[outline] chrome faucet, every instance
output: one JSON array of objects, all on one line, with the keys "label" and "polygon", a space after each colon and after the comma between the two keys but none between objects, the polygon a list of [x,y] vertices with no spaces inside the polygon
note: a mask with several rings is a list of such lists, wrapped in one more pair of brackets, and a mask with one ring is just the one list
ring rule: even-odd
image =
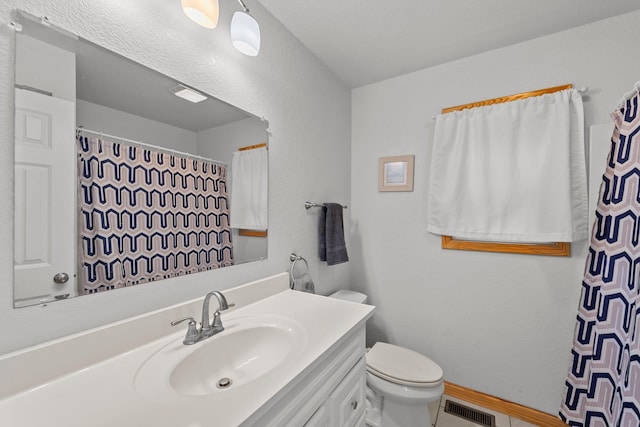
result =
[{"label": "chrome faucet", "polygon": [[[206,295],[203,303],[201,329],[200,334],[203,339],[210,337],[224,330],[220,315],[220,311],[223,311],[229,308],[226,298],[220,291],[213,291]],[[218,299],[219,309],[214,314],[213,324],[210,324],[209,319],[209,301],[212,295]]]},{"label": "chrome faucet", "polygon": [[[220,312],[225,310],[234,305],[228,303],[224,295],[218,291],[212,291],[206,295],[203,303],[201,327],[197,328],[197,322],[191,317],[181,318],[170,323],[174,326],[184,321],[188,321],[188,328],[187,333],[183,341],[184,345],[191,345],[215,335],[224,330],[221,319]],[[209,301],[212,296],[216,297],[218,301],[219,307],[214,314],[213,323],[209,322]]]}]

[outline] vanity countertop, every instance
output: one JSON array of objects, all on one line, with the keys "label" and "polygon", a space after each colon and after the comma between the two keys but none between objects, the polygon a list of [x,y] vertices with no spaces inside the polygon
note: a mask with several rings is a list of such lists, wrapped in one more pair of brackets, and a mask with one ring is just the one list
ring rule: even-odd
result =
[{"label": "vanity countertop", "polygon": [[[155,397],[141,392],[135,381],[142,365],[161,349],[182,344],[186,325],[150,342],[135,346],[126,351],[52,379],[5,397],[0,402],[0,419],[3,425],[14,427],[57,426],[131,426],[178,427],[239,426],[257,412],[274,403],[280,394],[292,387],[307,372],[323,360],[323,356],[340,343],[342,339],[365,322],[372,314],[374,306],[362,305],[286,289],[256,301],[222,314],[223,321],[230,324],[241,323],[242,319],[268,315],[284,317],[298,322],[304,332],[304,345],[284,363],[247,384],[208,395],[188,396],[170,390]],[[69,340],[67,352],[84,351],[81,347],[73,348],[73,340]],[[0,372],[4,362],[0,358]],[[18,371],[9,375],[21,375]],[[197,311],[193,316],[199,318]]]}]

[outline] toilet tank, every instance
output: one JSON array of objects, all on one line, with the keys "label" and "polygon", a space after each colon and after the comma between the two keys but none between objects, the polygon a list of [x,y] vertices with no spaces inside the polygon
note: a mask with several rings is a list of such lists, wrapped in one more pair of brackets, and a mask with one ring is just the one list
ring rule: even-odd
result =
[{"label": "toilet tank", "polygon": [[347,290],[339,290],[328,296],[331,298],[335,298],[338,299],[357,303],[364,304],[367,302],[367,295],[355,291]]}]

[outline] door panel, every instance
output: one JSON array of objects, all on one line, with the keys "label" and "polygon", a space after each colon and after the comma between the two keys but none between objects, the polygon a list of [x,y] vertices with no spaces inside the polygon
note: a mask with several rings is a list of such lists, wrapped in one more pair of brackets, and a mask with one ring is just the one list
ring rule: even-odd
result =
[{"label": "door panel", "polygon": [[[51,300],[57,295],[76,294],[75,210],[76,178],[74,130],[75,106],[72,102],[21,89],[16,89],[15,142],[15,205],[14,298],[17,306],[32,304],[42,300]],[[65,273],[70,277],[66,283],[55,283],[53,277],[58,273]]]}]

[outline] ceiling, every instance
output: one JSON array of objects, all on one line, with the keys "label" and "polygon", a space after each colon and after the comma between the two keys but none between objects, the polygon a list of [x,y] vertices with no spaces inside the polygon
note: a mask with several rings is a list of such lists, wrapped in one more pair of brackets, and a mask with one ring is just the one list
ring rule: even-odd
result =
[{"label": "ceiling", "polygon": [[257,0],[270,12],[345,83],[354,88],[439,64],[521,42],[640,9],[640,1],[636,0],[450,0]]}]

